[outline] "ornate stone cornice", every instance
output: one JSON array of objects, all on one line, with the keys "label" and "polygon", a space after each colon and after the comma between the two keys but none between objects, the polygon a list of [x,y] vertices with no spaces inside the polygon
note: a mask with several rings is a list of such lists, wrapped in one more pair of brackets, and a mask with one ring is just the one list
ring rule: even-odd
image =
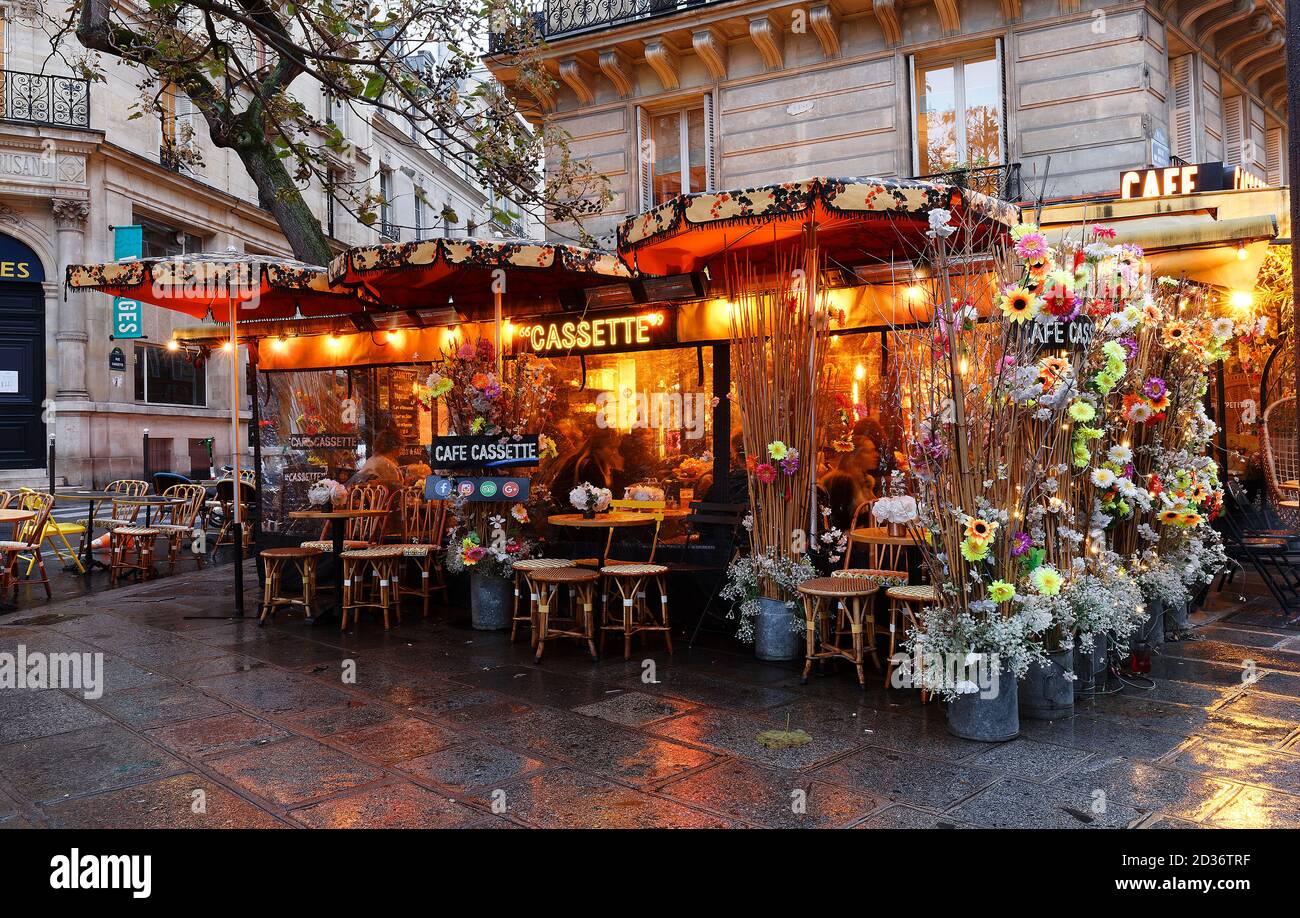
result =
[{"label": "ornate stone cornice", "polygon": [[1229,8],[1223,9],[1220,13],[1204,23],[1199,33],[1202,42],[1208,43],[1221,30],[1251,17],[1257,10],[1257,0],[1237,0]]},{"label": "ornate stone cornice", "polygon": [[709,27],[692,31],[692,46],[696,53],[704,63],[710,74],[716,80],[725,80],[728,74],[727,47],[725,38],[716,27]]},{"label": "ornate stone cornice", "polygon": [[606,49],[599,52],[598,63],[602,72],[615,88],[621,97],[626,97],[632,95],[633,87],[631,76],[631,68],[623,54],[618,49]]},{"label": "ornate stone cornice", "polygon": [[837,16],[828,3],[813,7],[809,12],[809,21],[822,46],[823,51],[827,58],[840,55],[839,25]]},{"label": "ornate stone cornice", "polygon": [[945,34],[950,35],[960,34],[961,29],[960,14],[955,0],[935,0],[935,4],[939,17],[941,26]]},{"label": "ornate stone cornice", "polygon": [[1231,55],[1240,48],[1249,44],[1264,34],[1271,25],[1271,20],[1266,14],[1255,17],[1245,24],[1240,32],[1226,34],[1222,42],[1216,45],[1216,56],[1221,64],[1226,64]]},{"label": "ornate stone cornice", "polygon": [[571,58],[559,61],[559,74],[562,81],[572,89],[581,104],[589,104],[594,100],[594,95],[589,84],[587,73],[578,60]]},{"label": "ornate stone cornice", "polygon": [[873,9],[877,20],[881,27],[887,45],[895,45],[901,42],[901,26],[894,0],[873,0]]},{"label": "ornate stone cornice", "polygon": [[679,57],[675,48],[661,38],[644,41],[644,51],[647,63],[655,71],[664,89],[669,91],[677,89],[679,85]]},{"label": "ornate stone cornice", "polygon": [[749,19],[749,33],[751,38],[761,55],[768,70],[780,69],[783,65],[783,40],[781,32],[770,16],[765,15]]},{"label": "ornate stone cornice", "polygon": [[83,199],[61,198],[52,199],[51,208],[57,229],[84,229],[84,224],[89,215],[90,203]]},{"label": "ornate stone cornice", "polygon": [[1280,32],[1271,32],[1258,47],[1249,48],[1231,63],[1231,69],[1245,76],[1251,65],[1268,55],[1276,55],[1283,44],[1283,39]]}]

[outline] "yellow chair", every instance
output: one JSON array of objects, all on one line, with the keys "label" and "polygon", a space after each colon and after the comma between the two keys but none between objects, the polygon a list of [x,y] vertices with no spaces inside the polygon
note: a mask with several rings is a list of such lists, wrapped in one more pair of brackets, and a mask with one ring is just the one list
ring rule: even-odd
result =
[{"label": "yellow chair", "polygon": [[[67,537],[69,535],[82,536],[86,531],[86,526],[76,522],[59,522],[52,518],[47,522],[44,532],[43,541],[49,543],[60,563],[66,566],[70,558],[80,574],[86,572],[77,550],[72,546]],[[35,556],[28,560],[26,576],[30,577],[31,571],[35,564]],[[35,489],[23,487],[19,490],[24,495],[36,494]],[[67,558],[59,545],[60,540],[67,551]]]}]

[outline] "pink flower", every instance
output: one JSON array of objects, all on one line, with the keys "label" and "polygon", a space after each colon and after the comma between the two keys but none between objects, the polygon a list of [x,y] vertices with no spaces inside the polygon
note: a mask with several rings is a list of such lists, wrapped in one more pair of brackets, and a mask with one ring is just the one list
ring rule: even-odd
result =
[{"label": "pink flower", "polygon": [[1094,224],[1091,229],[1095,239],[1100,240],[1112,240],[1116,238],[1117,234],[1113,228],[1108,227],[1098,224]]},{"label": "pink flower", "polygon": [[460,347],[457,352],[458,357],[466,360],[473,359],[477,353],[475,346],[471,343],[465,342]]},{"label": "pink flower", "polygon": [[1044,260],[1048,257],[1049,251],[1046,238],[1041,232],[1030,232],[1024,234],[1016,243],[1015,248],[1016,254],[1027,262],[1039,262]]}]

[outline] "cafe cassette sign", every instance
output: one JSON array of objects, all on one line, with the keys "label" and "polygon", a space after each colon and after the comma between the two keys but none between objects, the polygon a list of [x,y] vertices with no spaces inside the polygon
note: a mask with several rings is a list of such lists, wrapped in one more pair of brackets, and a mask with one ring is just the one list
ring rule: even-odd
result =
[{"label": "cafe cassette sign", "polygon": [[474,502],[487,501],[523,502],[529,498],[529,479],[508,477],[449,477],[430,475],[425,480],[425,499],[430,500],[447,500],[458,496],[463,499]]},{"label": "cafe cassette sign", "polygon": [[500,468],[535,466],[540,463],[538,434],[529,434],[518,438],[494,436],[451,436],[435,437],[430,446],[429,453],[430,465],[435,469]]},{"label": "cafe cassette sign", "polygon": [[1078,351],[1085,350],[1090,346],[1095,328],[1093,320],[1087,316],[1080,316],[1072,320],[1064,322],[1054,321],[1035,321],[1027,324],[1027,340],[1029,345],[1040,350],[1065,350]]},{"label": "cafe cassette sign", "polygon": [[540,355],[604,353],[623,352],[675,344],[677,340],[674,311],[661,309],[592,313],[580,318],[569,316],[520,321],[513,328],[513,346],[516,352],[527,351]]}]

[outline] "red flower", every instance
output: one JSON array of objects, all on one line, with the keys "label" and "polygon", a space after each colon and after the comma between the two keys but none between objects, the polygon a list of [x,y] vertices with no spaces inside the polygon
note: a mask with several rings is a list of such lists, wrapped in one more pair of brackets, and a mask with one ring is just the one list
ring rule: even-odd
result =
[{"label": "red flower", "polygon": [[755,474],[759,481],[765,484],[770,484],[776,480],[777,474],[775,467],[767,462],[756,465]]}]

